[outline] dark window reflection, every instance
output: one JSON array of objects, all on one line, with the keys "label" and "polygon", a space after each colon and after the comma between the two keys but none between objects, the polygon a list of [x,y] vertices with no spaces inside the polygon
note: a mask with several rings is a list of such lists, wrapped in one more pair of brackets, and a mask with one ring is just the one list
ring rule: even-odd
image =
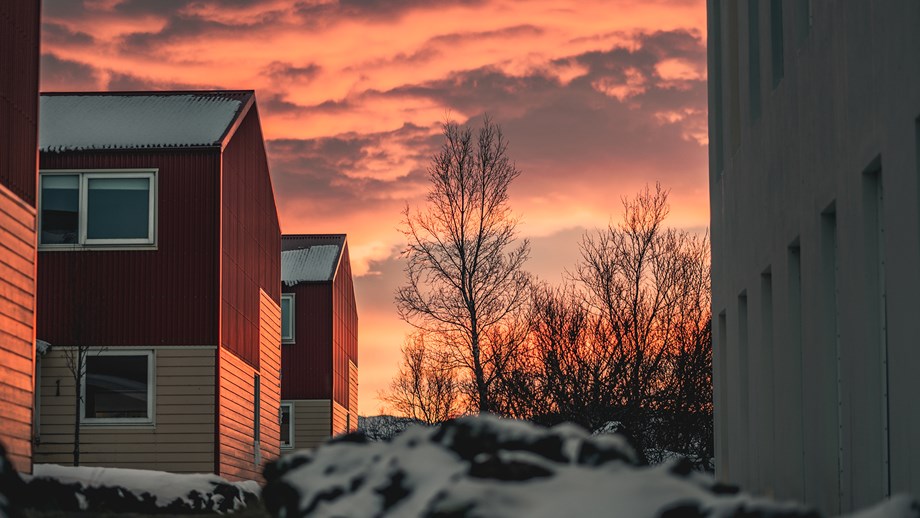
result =
[{"label": "dark window reflection", "polygon": [[95,356],[91,355],[86,359],[87,365],[85,396],[85,417],[92,418],[148,418],[148,356],[119,356],[107,355]]},{"label": "dark window reflection", "polygon": [[281,406],[281,445],[291,445],[291,432],[290,428],[291,418],[290,411],[291,413],[291,407],[287,406]]},{"label": "dark window reflection", "polygon": [[79,192],[78,184],[79,180],[77,175],[49,175],[41,177],[41,222],[40,243],[45,244],[71,244],[77,242],[78,222]]},{"label": "dark window reflection", "polygon": [[145,239],[149,237],[149,198],[150,180],[146,178],[115,178],[111,179],[92,178],[88,179],[87,239]]}]

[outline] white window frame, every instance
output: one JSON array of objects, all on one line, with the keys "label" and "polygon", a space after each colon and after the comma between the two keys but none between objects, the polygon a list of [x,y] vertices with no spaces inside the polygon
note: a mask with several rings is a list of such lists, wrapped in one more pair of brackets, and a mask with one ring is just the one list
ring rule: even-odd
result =
[{"label": "white window frame", "polygon": [[[281,297],[282,301],[281,306],[282,310],[281,327],[281,340],[282,344],[291,344],[296,342],[296,326],[295,293],[282,293]],[[284,332],[283,317],[283,300],[287,298],[290,302],[289,306],[290,308],[290,314],[291,332],[290,336],[285,336]]]},{"label": "white window frame", "polygon": [[156,389],[155,366],[156,355],[154,350],[97,350],[88,352],[86,358],[101,356],[147,356],[147,374],[148,378],[147,391],[147,418],[104,418],[86,417],[86,379],[88,368],[84,368],[81,379],[80,422],[86,425],[150,425],[155,424],[155,417],[154,413]]},{"label": "white window frame", "polygon": [[[38,206],[38,238],[40,250],[71,250],[79,248],[155,248],[157,237],[158,194],[157,169],[50,169],[40,171],[40,178],[46,176],[78,176],[78,216],[77,243],[41,244],[42,222],[42,192],[41,181],[39,181]],[[145,178],[149,180],[148,221],[147,238],[141,238],[91,239],[87,237],[88,199],[88,190],[89,180],[100,178],[108,179],[119,178]]]},{"label": "white window frame", "polygon": [[[295,427],[294,422],[295,418],[294,409],[294,402],[282,402],[279,411],[280,413],[286,407],[288,408],[289,416],[289,421],[288,425],[289,429],[289,436],[290,442],[288,443],[281,442],[279,446],[283,449],[294,449],[295,445],[295,434],[294,436]],[[281,416],[279,413],[279,426],[285,426],[281,422]]]}]

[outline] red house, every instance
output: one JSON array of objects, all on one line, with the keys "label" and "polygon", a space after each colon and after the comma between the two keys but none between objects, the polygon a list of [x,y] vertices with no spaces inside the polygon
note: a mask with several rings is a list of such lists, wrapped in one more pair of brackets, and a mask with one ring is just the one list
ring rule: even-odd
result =
[{"label": "red house", "polygon": [[357,429],[358,410],[358,366],[357,314],[347,240],[344,234],[327,235],[286,235],[282,237],[282,388],[282,448],[312,448],[334,435]]},{"label": "red house", "polygon": [[36,204],[36,179],[40,2],[33,0],[3,0],[0,4],[0,336],[0,405],[3,415],[0,419],[0,438],[17,470],[31,473],[32,446],[31,441],[34,361]]},{"label": "red house", "polygon": [[279,454],[281,235],[256,102],[253,91],[50,93],[41,95],[37,337],[52,344],[52,352],[40,358],[39,417],[35,462],[71,463],[75,428],[75,379],[66,363],[79,346],[90,347],[81,389],[83,401],[79,408],[81,464],[154,469],[178,472],[213,472],[231,478],[257,479],[265,461]]}]

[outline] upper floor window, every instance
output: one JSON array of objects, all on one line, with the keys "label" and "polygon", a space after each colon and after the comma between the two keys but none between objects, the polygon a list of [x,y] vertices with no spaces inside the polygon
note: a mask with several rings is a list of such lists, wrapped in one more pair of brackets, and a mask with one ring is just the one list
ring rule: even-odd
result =
[{"label": "upper floor window", "polygon": [[94,171],[41,171],[41,178],[39,206],[40,245],[46,248],[104,245],[151,245],[155,244],[156,196],[156,171]]},{"label": "upper floor window", "polygon": [[294,294],[286,293],[281,295],[281,333],[282,343],[292,343],[295,341],[294,330]]}]

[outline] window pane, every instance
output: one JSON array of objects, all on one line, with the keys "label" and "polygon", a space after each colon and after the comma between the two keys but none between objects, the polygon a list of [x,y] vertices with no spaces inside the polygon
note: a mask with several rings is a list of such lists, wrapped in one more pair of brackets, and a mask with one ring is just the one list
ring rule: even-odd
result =
[{"label": "window pane", "polygon": [[148,403],[148,356],[119,356],[107,355],[95,356],[91,355],[87,357],[85,416],[89,418],[146,418]]},{"label": "window pane", "polygon": [[149,239],[149,200],[150,178],[89,178],[88,183],[87,239]]},{"label": "window pane", "polygon": [[281,302],[282,324],[282,338],[288,340],[293,340],[293,331],[292,326],[293,322],[292,319],[293,315],[291,314],[292,298],[287,296],[282,296]]},{"label": "window pane", "polygon": [[291,407],[286,405],[281,407],[281,445],[291,445],[291,434],[290,425],[291,424],[290,415]]},{"label": "window pane", "polygon": [[77,175],[42,175],[41,180],[41,222],[40,243],[45,244],[77,243],[79,194]]}]

